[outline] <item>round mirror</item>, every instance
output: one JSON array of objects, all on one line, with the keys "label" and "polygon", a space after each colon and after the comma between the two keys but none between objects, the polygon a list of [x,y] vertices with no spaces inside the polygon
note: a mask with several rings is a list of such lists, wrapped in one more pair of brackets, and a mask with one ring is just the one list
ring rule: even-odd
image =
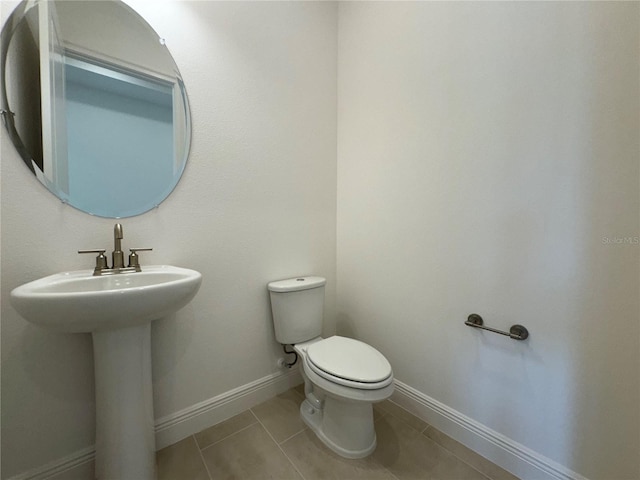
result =
[{"label": "round mirror", "polygon": [[64,202],[93,215],[116,218],[138,215],[160,204],[176,186],[185,167],[190,145],[190,114],[185,88],[176,65],[164,42],[139,14],[124,3],[110,0],[84,1],[67,0],[45,1],[24,0],[12,13],[2,31],[2,71],[1,84],[2,120],[21,158],[42,184]]}]

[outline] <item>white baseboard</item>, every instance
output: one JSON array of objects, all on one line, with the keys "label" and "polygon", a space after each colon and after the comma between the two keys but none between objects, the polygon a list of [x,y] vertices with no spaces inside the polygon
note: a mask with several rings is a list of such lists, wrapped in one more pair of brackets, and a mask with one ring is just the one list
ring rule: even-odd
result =
[{"label": "white baseboard", "polygon": [[[179,411],[156,420],[155,428],[156,436],[156,446],[158,450],[181,440],[204,429],[223,421],[279,394],[301,383],[302,379],[298,367],[285,372],[272,374],[209,399]],[[65,473],[65,478],[74,478],[71,472],[86,469],[86,465],[94,461],[95,455],[95,446],[90,446],[63,458],[12,477],[8,480],[44,480]]]},{"label": "white baseboard", "polygon": [[57,460],[51,462],[44,465],[22,473],[12,477],[8,480],[41,480],[50,479],[60,474],[70,472],[94,461],[95,455],[95,450],[94,446],[90,446]]},{"label": "white baseboard", "polygon": [[156,449],[161,449],[191,435],[240,413],[289,389],[301,383],[302,378],[297,367],[286,372],[269,375],[189,407],[185,409],[156,420]]},{"label": "white baseboard", "polygon": [[395,390],[392,400],[396,403],[444,433],[506,470],[524,480],[588,480],[581,475],[472,419],[448,406],[401,382],[395,380]]},{"label": "white baseboard", "polygon": [[[508,471],[525,480],[587,480],[585,477],[522,445],[401,382],[396,380],[393,401],[449,436]],[[217,424],[301,383],[302,379],[298,369],[269,375],[164,417],[156,420],[156,448],[161,449],[213,425]],[[93,445],[58,460],[13,477],[9,480],[42,480],[85,468],[94,460],[95,452]]]}]

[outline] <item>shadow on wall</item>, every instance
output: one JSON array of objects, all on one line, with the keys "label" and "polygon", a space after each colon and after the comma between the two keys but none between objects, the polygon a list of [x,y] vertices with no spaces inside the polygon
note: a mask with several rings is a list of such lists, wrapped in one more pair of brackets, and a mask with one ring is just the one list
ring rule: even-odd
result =
[{"label": "shadow on wall", "polygon": [[[621,28],[615,33],[609,32],[594,12],[582,28],[602,29],[601,40],[586,46],[580,58],[583,108],[575,117],[582,119],[580,145],[581,161],[580,170],[574,173],[576,210],[573,219],[576,231],[583,234],[571,244],[579,263],[568,271],[576,275],[566,280],[576,282],[576,296],[572,303],[576,311],[557,321],[566,325],[574,342],[566,348],[569,379],[575,386],[566,402],[567,466],[578,465],[593,478],[637,479],[640,474],[640,376],[615,373],[638,368],[640,347],[640,278],[640,227],[639,210],[640,147],[637,141],[629,143],[628,139],[637,138],[640,121],[640,58],[638,54],[639,31],[637,24],[639,7],[635,4],[635,14],[627,17],[634,27]],[[615,52],[634,61],[622,62]],[[635,92],[635,98],[628,98],[629,92]]]},{"label": "shadow on wall", "polygon": [[348,315],[341,313],[337,315],[336,322],[336,335],[357,339],[361,339],[362,337],[358,335],[358,330],[356,325],[351,319]]}]

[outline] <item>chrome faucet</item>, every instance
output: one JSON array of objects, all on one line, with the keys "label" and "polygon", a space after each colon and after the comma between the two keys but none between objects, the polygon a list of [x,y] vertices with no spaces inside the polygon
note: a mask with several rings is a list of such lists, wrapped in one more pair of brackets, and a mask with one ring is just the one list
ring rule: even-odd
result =
[{"label": "chrome faucet", "polygon": [[114,227],[114,249],[112,253],[112,267],[110,268],[107,263],[107,258],[105,255],[106,249],[79,250],[78,253],[98,253],[96,260],[96,264],[93,275],[95,276],[124,273],[133,272],[140,272],[141,268],[139,262],[139,255],[135,252],[142,251],[151,251],[153,248],[130,248],[129,264],[126,268],[124,265],[124,254],[121,245],[121,241],[123,238],[123,229],[121,224],[117,223]]},{"label": "chrome faucet", "polygon": [[117,223],[114,227],[114,250],[112,253],[112,269],[120,268],[124,268],[124,254],[121,249],[121,241],[123,238],[123,230],[121,224]]}]

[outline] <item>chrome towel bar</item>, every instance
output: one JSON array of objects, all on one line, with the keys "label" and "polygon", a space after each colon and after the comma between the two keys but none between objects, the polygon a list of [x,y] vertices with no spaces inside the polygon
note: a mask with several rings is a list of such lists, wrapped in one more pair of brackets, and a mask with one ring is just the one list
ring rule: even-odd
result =
[{"label": "chrome towel bar", "polygon": [[483,325],[483,320],[481,316],[477,314],[470,314],[465,322],[465,325],[489,331],[495,333],[507,336],[513,339],[518,340],[524,340],[528,338],[529,334],[528,330],[523,326],[518,324],[511,326],[509,332],[507,332],[488,327]]}]

